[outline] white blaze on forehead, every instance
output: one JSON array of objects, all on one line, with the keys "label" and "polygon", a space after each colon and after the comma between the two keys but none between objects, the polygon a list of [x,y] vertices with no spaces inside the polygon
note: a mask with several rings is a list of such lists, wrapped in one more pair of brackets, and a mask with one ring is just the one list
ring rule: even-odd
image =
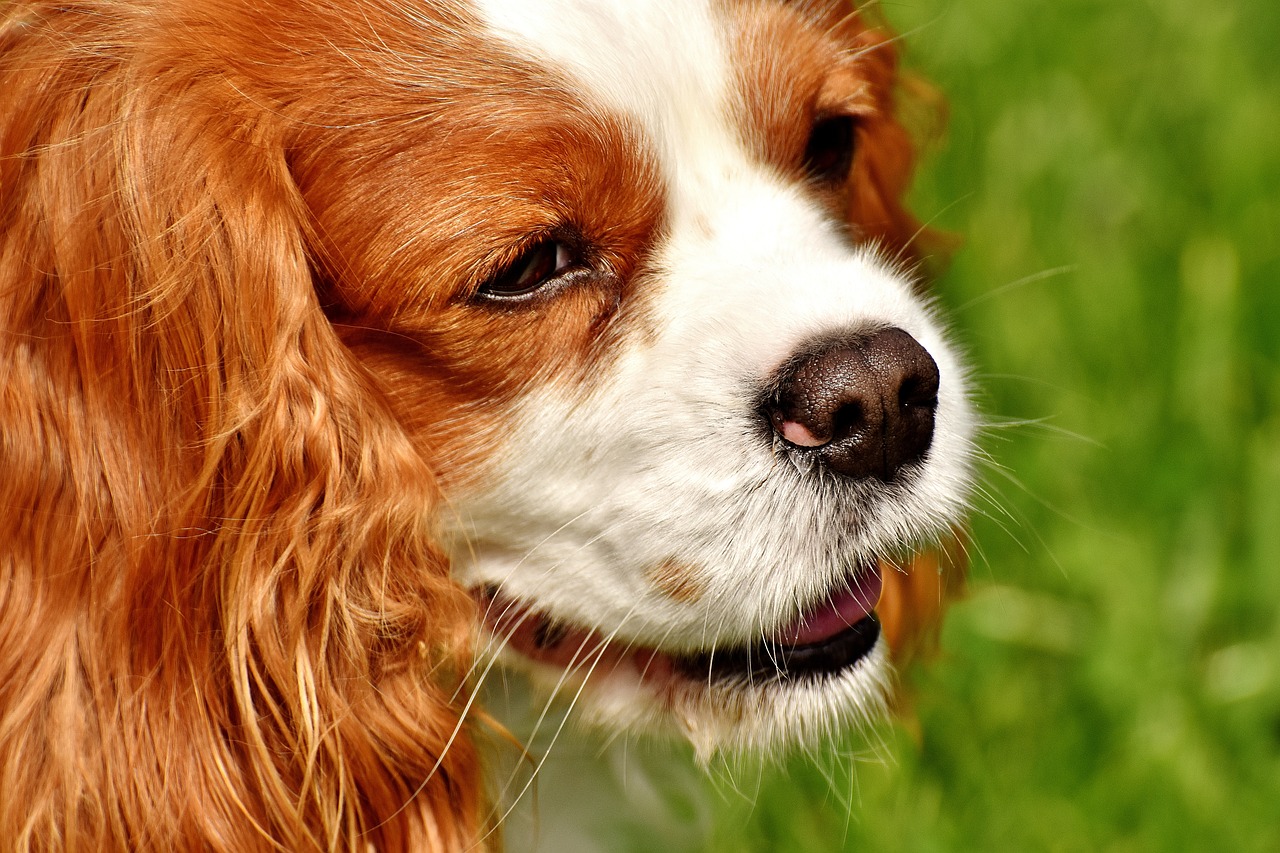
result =
[{"label": "white blaze on forehead", "polygon": [[477,9],[491,30],[527,56],[566,76],[603,107],[634,119],[659,151],[667,168],[689,176],[714,152],[738,161],[745,157],[725,113],[730,94],[731,73],[723,25],[705,0],[475,0]]}]

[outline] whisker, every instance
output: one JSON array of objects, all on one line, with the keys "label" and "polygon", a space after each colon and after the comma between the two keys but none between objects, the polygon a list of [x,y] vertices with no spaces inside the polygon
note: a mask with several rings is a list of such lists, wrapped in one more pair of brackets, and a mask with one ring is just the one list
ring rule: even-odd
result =
[{"label": "whisker", "polygon": [[[597,647],[587,654],[594,654],[594,658],[591,662],[571,700],[568,709],[560,721],[546,749],[534,768],[529,779],[515,796],[510,807],[495,821],[494,828],[483,837],[487,838],[512,812],[519,801],[533,784],[556,744],[570,716],[569,712],[575,707],[598,663],[602,660],[610,642],[622,626],[621,622],[616,630],[607,637],[598,642]],[[577,652],[581,652],[587,643],[585,639]],[[520,758],[529,757],[527,748]],[[575,664],[571,663],[566,669],[566,673]],[[505,795],[507,789],[505,786],[501,794]],[[545,707],[541,719],[545,718]],[[564,684],[562,678],[560,685]]]},{"label": "whisker", "polygon": [[1005,284],[988,290],[952,309],[952,313],[957,315],[971,308],[1012,291],[1034,283],[1075,272],[1079,269],[1078,265],[1072,264],[1052,268],[1028,275]]}]

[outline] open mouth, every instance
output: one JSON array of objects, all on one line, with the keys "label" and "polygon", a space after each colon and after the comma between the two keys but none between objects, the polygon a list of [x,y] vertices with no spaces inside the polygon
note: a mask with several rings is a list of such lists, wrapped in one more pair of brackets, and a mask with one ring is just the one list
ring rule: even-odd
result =
[{"label": "open mouth", "polygon": [[741,680],[753,683],[821,677],[839,672],[857,663],[873,649],[881,631],[874,610],[883,588],[879,565],[874,559],[856,570],[822,600],[812,604],[789,623],[754,642],[736,646],[728,644],[702,650],[667,650],[609,638],[597,631],[558,621],[492,588],[477,594],[490,631],[508,648],[536,662],[560,668],[602,674],[628,670],[645,682],[660,684],[678,680],[707,682]]}]

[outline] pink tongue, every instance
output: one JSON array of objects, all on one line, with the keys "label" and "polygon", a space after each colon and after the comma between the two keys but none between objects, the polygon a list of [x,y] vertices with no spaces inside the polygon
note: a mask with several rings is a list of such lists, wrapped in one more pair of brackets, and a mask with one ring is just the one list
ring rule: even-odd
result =
[{"label": "pink tongue", "polygon": [[824,641],[844,631],[870,614],[875,607],[881,594],[882,581],[878,565],[861,569],[850,580],[848,586],[841,588],[778,633],[774,638],[789,645],[808,645]]}]

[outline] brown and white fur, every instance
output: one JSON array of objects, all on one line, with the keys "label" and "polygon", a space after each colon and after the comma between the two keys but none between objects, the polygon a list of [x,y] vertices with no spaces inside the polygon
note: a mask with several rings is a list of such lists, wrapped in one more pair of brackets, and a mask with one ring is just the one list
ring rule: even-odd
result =
[{"label": "brown and white fur", "polygon": [[[465,850],[485,836],[472,696],[495,658],[573,696],[582,715],[607,727],[682,732],[704,753],[820,742],[831,730],[883,708],[895,656],[936,618],[942,588],[937,569],[968,498],[973,422],[962,369],[913,273],[918,225],[902,207],[912,151],[894,115],[895,51],[889,37],[839,0],[13,0],[0,10],[0,841],[18,850]],[[830,423],[874,408],[867,447]],[[900,394],[916,428],[898,422],[883,394]],[[854,651],[838,618],[862,626]]]}]

